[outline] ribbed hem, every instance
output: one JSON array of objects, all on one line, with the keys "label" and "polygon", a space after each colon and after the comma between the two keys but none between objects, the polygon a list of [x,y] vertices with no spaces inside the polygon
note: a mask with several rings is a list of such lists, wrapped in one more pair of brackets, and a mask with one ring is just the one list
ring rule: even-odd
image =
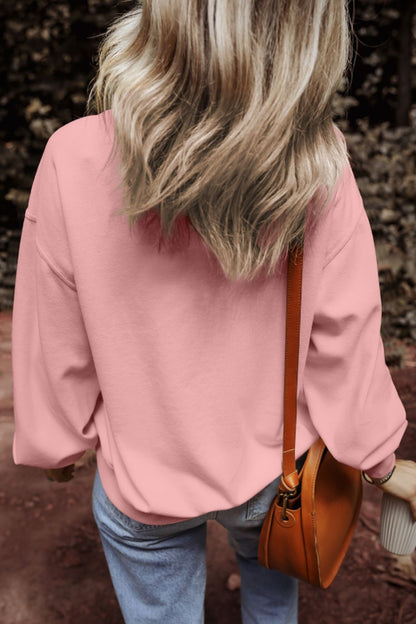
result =
[{"label": "ribbed hem", "polygon": [[111,468],[105,461],[102,454],[101,448],[98,448],[96,454],[98,470],[103,487],[108,497],[115,507],[132,519],[143,524],[152,525],[162,525],[180,522],[191,518],[185,518],[171,517],[162,515],[145,513],[138,510],[127,502],[122,496],[118,487],[114,471]]},{"label": "ribbed hem", "polygon": [[371,469],[365,470],[366,474],[370,477],[375,478],[381,478],[387,475],[393,468],[395,464],[396,457],[394,452],[391,455],[377,465],[372,467]]}]

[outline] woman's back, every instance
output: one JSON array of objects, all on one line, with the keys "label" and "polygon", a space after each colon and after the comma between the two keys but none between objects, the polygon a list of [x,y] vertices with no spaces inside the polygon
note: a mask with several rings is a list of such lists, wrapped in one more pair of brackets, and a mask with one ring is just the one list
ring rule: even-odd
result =
[{"label": "woman's back", "polygon": [[[216,260],[184,218],[176,246],[158,248],[154,234],[158,219],[147,228],[139,221],[129,234],[124,218],[117,213],[121,197],[111,189],[117,173],[115,164],[105,164],[111,145],[111,110],[103,114],[79,119],[56,131],[47,144],[33,187],[21,242],[13,327],[16,431],[14,447],[15,462],[43,466],[80,457],[85,449],[98,443],[97,458],[104,487],[120,510],[142,522],[163,523],[241,504],[273,479],[282,459],[283,388],[285,344],[286,269],[283,261],[273,276],[229,282]],[[380,332],[381,307],[376,260],[370,226],[351,169],[347,166],[326,215],[310,228],[305,236],[299,374],[298,428],[296,454],[299,458],[321,434],[335,458],[365,470],[376,465],[383,475],[394,461],[394,453],[406,425],[405,412],[385,364]],[[22,302],[30,295],[37,301],[36,314],[27,310]],[[26,413],[38,426],[27,429]],[[36,399],[23,389],[36,387]],[[35,366],[27,368],[27,355]]]}]

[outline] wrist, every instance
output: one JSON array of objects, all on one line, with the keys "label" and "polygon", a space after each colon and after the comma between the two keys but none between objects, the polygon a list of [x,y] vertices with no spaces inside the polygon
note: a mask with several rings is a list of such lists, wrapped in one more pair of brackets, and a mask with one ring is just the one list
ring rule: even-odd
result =
[{"label": "wrist", "polygon": [[387,482],[392,476],[395,470],[396,466],[394,465],[391,471],[390,471],[384,476],[379,478],[371,477],[363,471],[362,470],[362,475],[364,479],[364,480],[373,485],[381,485]]}]

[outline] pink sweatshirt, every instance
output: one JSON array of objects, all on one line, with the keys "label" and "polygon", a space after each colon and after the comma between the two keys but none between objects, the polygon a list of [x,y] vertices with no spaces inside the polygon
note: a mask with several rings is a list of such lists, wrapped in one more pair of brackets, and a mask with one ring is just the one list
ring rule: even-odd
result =
[{"label": "pink sweatshirt", "polygon": [[[12,356],[15,426],[13,453],[14,463],[52,469],[74,463],[89,448],[96,450],[99,473],[108,496],[119,509],[136,520],[148,524],[164,524],[239,505],[254,495],[281,473],[286,284],[286,265],[272,277],[231,284],[223,275],[217,261],[192,228],[189,247],[159,250],[140,223],[130,233],[126,216],[116,214],[121,205],[121,190],[113,189],[119,181],[116,163],[106,164],[112,141],[111,111],[74,120],[55,131],[47,142],[34,179],[20,241],[12,323]],[[350,166],[346,167],[328,211],[315,228],[308,229],[304,251],[303,284],[298,389],[297,458],[321,435],[331,452],[339,461],[367,471],[373,477],[385,475],[394,465],[395,454],[407,425],[405,410],[387,368],[380,331],[382,313],[377,264],[371,228]]]}]

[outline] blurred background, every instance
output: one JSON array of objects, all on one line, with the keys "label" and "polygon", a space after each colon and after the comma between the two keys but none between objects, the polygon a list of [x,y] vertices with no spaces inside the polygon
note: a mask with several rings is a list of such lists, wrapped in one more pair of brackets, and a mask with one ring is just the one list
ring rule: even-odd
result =
[{"label": "blurred background", "polygon": [[[50,484],[40,470],[14,466],[11,457],[13,418],[10,336],[15,273],[22,223],[34,175],[47,139],[60,126],[85,115],[87,87],[95,72],[97,46],[111,20],[137,3],[131,0],[115,2],[108,0],[18,0],[0,3],[1,52],[0,59],[0,460],[2,479],[0,486],[0,537],[2,565],[0,569],[0,622],[8,624],[123,622],[115,599],[89,505],[89,498],[95,467],[94,455],[88,455],[77,465],[76,478],[67,484]],[[349,5],[354,31],[354,58],[350,76],[335,102],[335,120],[347,138],[351,161],[375,238],[383,307],[382,335],[388,364],[411,422],[398,454],[409,457],[414,454],[416,413],[416,308],[416,0],[357,0]],[[359,622],[416,624],[416,579],[414,558],[396,558],[384,553],[378,543],[379,492],[366,485],[363,509],[354,541],[340,575],[332,587],[324,593],[304,586],[300,596],[301,624]],[[221,528],[209,523],[207,607],[206,624],[239,623],[238,569]]]}]

